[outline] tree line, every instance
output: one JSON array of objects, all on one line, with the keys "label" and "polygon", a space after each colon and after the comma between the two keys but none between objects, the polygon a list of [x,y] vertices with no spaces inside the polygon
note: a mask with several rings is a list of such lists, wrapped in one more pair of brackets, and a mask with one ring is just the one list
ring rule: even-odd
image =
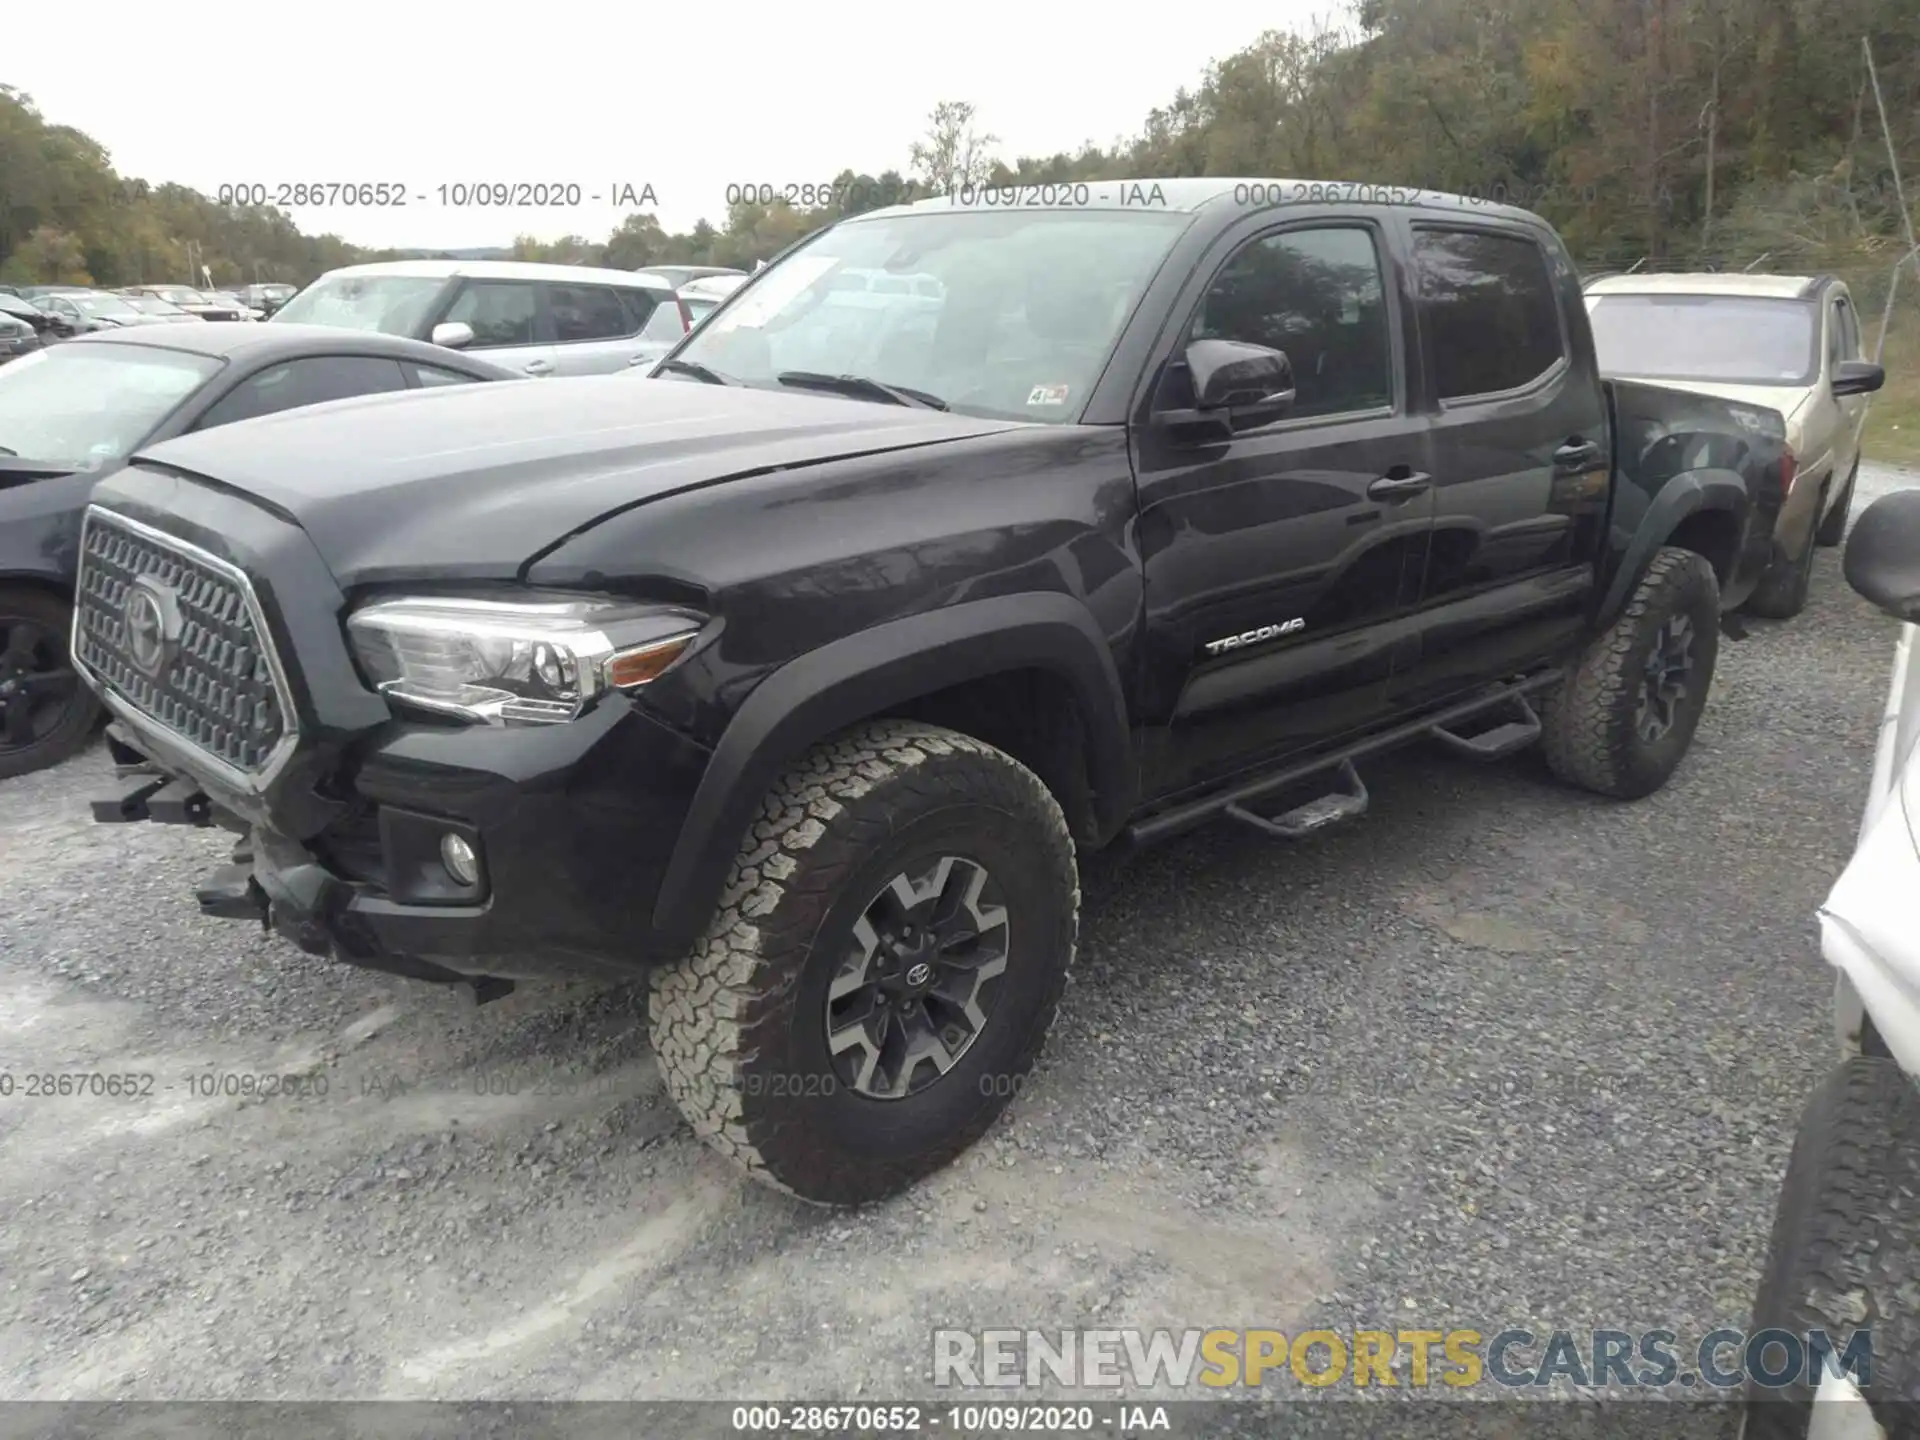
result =
[{"label": "tree line", "polygon": [[[733,193],[718,220],[671,234],[650,214],[633,214],[607,237],[518,238],[515,257],[636,268],[673,262],[750,268],[828,222],[914,194],[965,184],[1019,184],[1203,174],[1352,180],[1444,190],[1519,203],[1552,219],[1582,260],[1601,265],[1833,251],[1896,253],[1902,231],[1888,146],[1862,61],[1862,37],[1871,38],[1881,91],[1911,200],[1920,199],[1920,4],[1899,0],[1362,0],[1344,24],[1265,34],[1147,115],[1135,136],[1056,155],[1005,157],[967,102],[937,104],[905,170],[873,175],[843,169],[823,197]],[[307,280],[333,266],[396,255],[301,232],[284,212],[268,206],[223,205],[187,187],[121,178],[93,137],[43,118],[25,93],[0,85],[0,281],[116,284],[185,278],[205,263],[218,284]]]}]

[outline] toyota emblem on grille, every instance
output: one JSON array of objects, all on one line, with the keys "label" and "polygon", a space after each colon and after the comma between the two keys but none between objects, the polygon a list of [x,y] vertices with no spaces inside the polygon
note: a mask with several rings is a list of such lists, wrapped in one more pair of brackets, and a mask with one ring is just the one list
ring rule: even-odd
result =
[{"label": "toyota emblem on grille", "polygon": [[142,576],[130,585],[122,605],[128,656],[136,667],[151,678],[159,678],[171,661],[180,639],[182,627],[177,599],[172,589],[148,576]]}]

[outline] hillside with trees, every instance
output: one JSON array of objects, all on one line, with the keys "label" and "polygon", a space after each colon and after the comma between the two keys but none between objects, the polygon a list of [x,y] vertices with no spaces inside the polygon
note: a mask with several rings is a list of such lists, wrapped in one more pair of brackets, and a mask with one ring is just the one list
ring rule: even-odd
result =
[{"label": "hillside with trees", "polygon": [[[1903,0],[1362,0],[1347,28],[1264,35],[1148,116],[1134,138],[1058,156],[1001,157],[966,103],[939,104],[905,174],[838,177],[864,204],[913,182],[1070,180],[1199,173],[1369,180],[1514,199],[1552,218],[1585,262],[1624,263],[1845,245],[1890,249],[1899,231],[1890,166],[1861,61],[1861,37],[1872,37],[1897,150],[1920,173],[1920,5]],[[283,211],[218,204],[190,188],[120,178],[96,139],[40,115],[26,94],[0,86],[0,276],[17,282],[90,281],[106,285],[187,277],[203,261],[221,284],[263,278],[304,281],[327,267],[371,255],[334,236],[304,236]],[[674,262],[751,266],[841,212],[739,202],[683,233],[668,234],[650,214],[633,215],[608,237],[521,238],[516,255],[628,266]]]},{"label": "hillside with trees", "polygon": [[[826,223],[915,187],[1205,174],[1361,180],[1511,200],[1548,216],[1585,267],[1835,269],[1855,284],[1863,311],[1876,316],[1904,239],[1889,152],[1863,62],[1861,39],[1869,37],[1911,200],[1920,200],[1920,5],[1911,0],[1360,0],[1344,26],[1265,34],[1147,116],[1134,137],[1052,156],[1003,156],[967,102],[937,104],[902,173],[838,175],[846,207],[716,202],[716,218],[670,234],[651,213],[631,215],[609,236],[520,237],[513,256],[631,268],[678,262],[750,267]],[[394,253],[364,251],[333,235],[305,236],[281,210],[220,204],[188,187],[121,178],[96,139],[41,115],[27,95],[0,85],[0,281],[118,284],[187,278],[204,262],[219,285],[269,279],[302,283],[331,266]],[[1920,401],[1906,427],[1920,456]],[[1899,412],[1891,392],[1879,412]]]}]

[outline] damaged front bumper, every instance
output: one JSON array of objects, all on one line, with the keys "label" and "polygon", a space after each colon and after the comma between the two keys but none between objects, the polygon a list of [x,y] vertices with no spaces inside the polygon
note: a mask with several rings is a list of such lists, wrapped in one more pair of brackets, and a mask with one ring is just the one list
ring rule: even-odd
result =
[{"label": "damaged front bumper", "polygon": [[[92,801],[93,818],[104,823],[154,823],[225,829],[237,836],[232,856],[196,887],[201,910],[216,917],[253,920],[311,954],[415,979],[470,984],[484,998],[507,991],[513,980],[592,977],[628,982],[674,952],[652,923],[654,903],[708,753],[625,701],[611,701],[569,725],[514,729],[396,724],[362,738],[323,771],[289,780],[301,793],[250,806],[171,758],[123,716],[107,730],[117,783]],[[466,854],[475,873],[465,881],[446,857],[449,846]],[[281,817],[317,811],[329,816],[296,832]]]}]

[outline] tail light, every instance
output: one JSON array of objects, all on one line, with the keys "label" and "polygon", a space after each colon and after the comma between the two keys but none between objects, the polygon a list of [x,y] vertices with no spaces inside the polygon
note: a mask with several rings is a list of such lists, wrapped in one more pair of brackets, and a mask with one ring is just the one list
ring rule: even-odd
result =
[{"label": "tail light", "polygon": [[1790,495],[1797,469],[1797,458],[1789,447],[1783,450],[1780,469],[1781,473],[1780,489],[1783,502]]}]

